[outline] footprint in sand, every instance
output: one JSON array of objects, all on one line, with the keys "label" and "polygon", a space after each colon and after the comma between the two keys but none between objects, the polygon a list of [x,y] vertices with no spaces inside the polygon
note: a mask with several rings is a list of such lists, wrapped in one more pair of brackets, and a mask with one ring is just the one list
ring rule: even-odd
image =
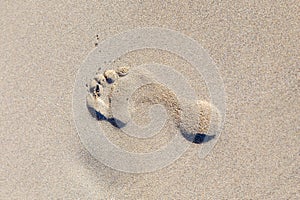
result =
[{"label": "footprint in sand", "polygon": [[[157,83],[155,84],[147,84],[140,88],[145,91],[146,90],[149,94],[146,99],[139,97],[135,98],[136,102],[142,101],[143,102],[147,101],[148,105],[161,104],[165,106],[168,114],[170,114],[183,137],[189,141],[197,144],[214,139],[215,135],[206,135],[213,120],[219,123],[220,119],[220,114],[217,108],[208,102],[204,101],[193,101],[184,99],[180,102],[176,102],[176,94],[164,88],[164,86]],[[123,101],[122,97],[121,93],[115,91],[118,82],[120,82],[118,90],[123,89],[126,94],[129,87],[130,89],[130,83],[136,81],[147,82],[147,79],[143,78],[144,75],[134,75],[134,69],[133,72],[133,81],[131,76],[123,79],[129,72],[130,67],[120,67],[115,70],[107,70],[103,73],[96,73],[96,76],[89,82],[88,89],[89,93],[86,98],[87,107],[91,110],[95,112],[98,120],[106,120],[112,125],[118,128],[124,128],[128,122],[127,117],[122,118],[122,114],[119,119],[113,116],[112,105],[124,105],[124,102],[119,102],[117,101]],[[116,104],[112,104],[112,97],[116,98],[116,94],[121,94],[121,98],[113,99],[119,103]],[[135,109],[139,111],[139,105],[136,105]],[[122,108],[118,108],[117,110],[122,110]]]}]

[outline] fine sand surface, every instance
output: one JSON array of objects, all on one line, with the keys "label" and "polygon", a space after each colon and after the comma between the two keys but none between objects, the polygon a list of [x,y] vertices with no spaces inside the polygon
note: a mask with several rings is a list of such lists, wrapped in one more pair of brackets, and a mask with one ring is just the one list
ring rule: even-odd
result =
[{"label": "fine sand surface", "polygon": [[[261,2],[227,1],[148,1],[113,1],[93,1],[89,3],[78,1],[68,1],[64,3],[60,1],[41,2],[25,1],[0,1],[0,86],[1,90],[0,103],[1,162],[0,173],[0,199],[300,199],[300,193],[300,154],[299,71],[300,60],[299,23],[300,3],[296,1],[265,1]],[[72,99],[77,70],[90,52],[96,48],[95,44],[123,31],[146,26],[153,26],[176,30],[198,41],[208,52],[217,65],[225,86],[226,98],[226,116],[224,129],[215,147],[205,159],[199,159],[197,153],[201,144],[192,144],[186,152],[172,164],[160,170],[149,173],[132,174],[113,170],[94,159],[81,143],[73,120]],[[145,49],[128,53],[109,65],[113,70],[119,66],[136,66],[146,63],[158,63],[170,66],[182,74],[197,93],[206,120],[209,95],[204,80],[195,75],[190,69],[189,63],[176,55],[161,50]],[[148,124],[145,108],[154,103],[161,103],[167,107],[168,113],[173,120],[166,121],[169,128],[177,124],[177,102],[172,93],[158,84],[141,87],[131,98],[134,109],[130,112],[140,125]],[[122,148],[134,152],[150,152],[158,149],[169,141],[173,136],[169,131],[164,131],[147,141],[133,138],[113,130],[112,126],[105,126],[107,137]],[[124,88],[135,78],[128,75],[120,79],[120,86]],[[111,93],[112,101],[118,101],[118,93]],[[197,105],[186,101],[187,108],[194,109]],[[187,119],[184,126],[192,131],[191,122]]]}]

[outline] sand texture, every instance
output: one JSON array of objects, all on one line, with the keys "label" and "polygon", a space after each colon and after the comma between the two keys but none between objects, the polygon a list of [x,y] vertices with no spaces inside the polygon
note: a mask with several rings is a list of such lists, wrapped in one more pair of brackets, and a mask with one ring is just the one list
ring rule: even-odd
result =
[{"label": "sand texture", "polygon": [[[300,199],[300,156],[299,152],[300,142],[299,82],[300,50],[300,1],[294,1],[149,1],[119,1],[109,0],[84,2],[86,1],[11,1],[1,0],[0,5],[0,134],[1,138],[0,199],[295,199]],[[186,152],[172,164],[160,170],[149,173],[134,174],[117,171],[110,168],[93,158],[80,141],[73,118],[72,101],[76,73],[87,56],[103,40],[124,31],[145,26],[161,27],[178,31],[198,41],[207,51],[215,62],[223,80],[226,94],[226,119],[224,129],[215,146],[205,159],[198,158],[197,154],[200,144],[192,144]],[[128,53],[112,63],[106,63],[117,73],[95,74],[97,80],[102,81],[109,76],[112,82],[116,81],[120,89],[110,92],[111,104],[118,103],[120,95],[125,94],[128,80],[147,81],[152,76],[145,73],[133,73],[117,67],[133,67],[146,63],[159,63],[171,66],[183,75],[198,94],[196,102],[187,100],[184,104],[186,109],[200,111],[192,118],[186,117],[182,124],[185,129],[192,132],[201,128],[205,131],[207,116],[218,118],[218,111],[213,107],[210,111],[209,96],[204,80],[195,75],[187,61],[171,53],[156,49],[144,49]],[[167,109],[167,127],[176,127],[181,110],[175,110],[179,104],[171,91],[157,83],[153,83],[140,88],[132,95],[130,112],[139,125],[148,124],[149,118],[144,112],[151,104],[162,103]],[[147,141],[130,137],[117,131],[111,126],[105,126],[107,137],[117,145],[131,152],[149,152],[158,149],[174,137],[169,130],[164,130]],[[106,87],[97,89],[96,93],[109,93]],[[197,117],[202,119],[200,124],[194,121]],[[107,124],[106,120],[98,123]],[[104,103],[108,105],[107,98]]]}]

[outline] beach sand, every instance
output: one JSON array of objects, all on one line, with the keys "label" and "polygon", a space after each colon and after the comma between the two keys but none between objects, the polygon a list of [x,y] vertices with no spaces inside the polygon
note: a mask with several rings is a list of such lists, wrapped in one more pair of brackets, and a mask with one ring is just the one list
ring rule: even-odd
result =
[{"label": "beach sand", "polygon": [[[299,121],[299,68],[300,61],[299,23],[299,2],[285,1],[281,2],[267,1],[260,3],[237,1],[146,1],[110,1],[93,2],[69,1],[63,3],[56,1],[42,2],[20,1],[0,1],[0,35],[0,86],[1,90],[0,103],[1,162],[0,199],[197,199],[299,199],[299,164],[300,160],[299,151],[300,142]],[[97,43],[123,31],[146,26],[162,27],[178,31],[198,41],[208,52],[217,65],[225,86],[226,98],[226,119],[224,129],[215,147],[205,159],[198,159],[197,154],[200,144],[192,144],[186,152],[172,164],[160,170],[149,173],[133,174],[117,171],[110,168],[93,158],[81,143],[73,120],[72,99],[76,74],[84,60],[95,47]],[[154,61],[173,67],[187,77],[202,101],[209,101],[209,95],[204,82],[191,71],[187,70],[189,63],[169,53],[158,50],[141,50],[125,55],[114,63],[110,63],[112,68],[119,66],[132,66]],[[117,144],[131,151],[151,151],[166,143],[172,136],[167,133],[146,143],[136,140],[134,147],[127,142],[131,139],[119,134],[107,136]]]}]

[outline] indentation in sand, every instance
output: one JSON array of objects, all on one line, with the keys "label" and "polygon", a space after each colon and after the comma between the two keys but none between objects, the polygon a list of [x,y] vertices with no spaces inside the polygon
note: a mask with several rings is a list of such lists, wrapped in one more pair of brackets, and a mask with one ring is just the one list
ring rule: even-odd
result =
[{"label": "indentation in sand", "polygon": [[[173,137],[176,129],[181,131],[182,136],[189,141],[194,142],[198,140],[202,142],[201,138],[208,131],[210,124],[212,118],[219,120],[220,115],[216,107],[212,105],[207,101],[182,99],[178,100],[176,94],[167,87],[155,81],[155,77],[153,77],[151,73],[146,70],[133,70],[128,67],[121,67],[114,70],[107,70],[102,74],[98,72],[89,85],[89,90],[90,94],[87,95],[87,103],[88,107],[92,108],[103,116],[100,121],[101,126],[105,131],[106,136],[115,144],[129,151],[136,152],[145,152],[157,150],[166,144]],[[142,128],[140,130],[149,131],[149,137],[144,139],[132,137],[124,132],[124,127],[128,127],[131,122]],[[146,128],[156,116],[150,115],[149,112],[154,105],[161,105],[167,114],[165,119],[159,119],[157,127]],[[122,114],[128,111],[127,115]],[[137,88],[132,87],[138,85]],[[121,123],[123,127],[119,127]]]}]

